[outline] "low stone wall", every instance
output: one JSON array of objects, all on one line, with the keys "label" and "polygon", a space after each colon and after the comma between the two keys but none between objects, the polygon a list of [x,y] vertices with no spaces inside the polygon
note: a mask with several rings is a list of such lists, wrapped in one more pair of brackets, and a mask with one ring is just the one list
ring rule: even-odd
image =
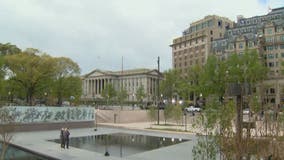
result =
[{"label": "low stone wall", "polygon": [[[149,122],[150,120],[150,119],[148,115],[147,110],[95,110],[97,111],[96,114],[98,123],[127,123],[144,122]],[[160,121],[164,121],[163,110],[160,110]]]},{"label": "low stone wall", "polygon": [[[63,127],[72,128],[90,128],[95,127],[95,125],[94,121],[84,121],[80,122],[66,122],[48,123],[28,123],[22,124],[16,123],[18,124],[9,124],[9,128],[14,132],[29,131],[34,131],[51,130],[59,130]],[[8,124],[0,124],[0,127],[4,127]]]},{"label": "low stone wall", "polygon": [[75,128],[79,128],[94,127],[95,121],[95,109],[91,107],[58,107],[36,106],[7,106],[0,108],[0,127],[4,127],[13,131],[27,131],[44,130],[48,130],[59,129],[63,127]]},{"label": "low stone wall", "polygon": [[[13,122],[18,123],[34,123],[40,122],[38,123],[47,122],[55,122],[76,121],[91,121],[95,119],[94,114],[95,109],[91,107],[58,107],[38,106],[7,106],[0,108],[0,114],[7,115],[11,118]],[[1,118],[0,119],[0,123],[5,123],[5,119]]]}]

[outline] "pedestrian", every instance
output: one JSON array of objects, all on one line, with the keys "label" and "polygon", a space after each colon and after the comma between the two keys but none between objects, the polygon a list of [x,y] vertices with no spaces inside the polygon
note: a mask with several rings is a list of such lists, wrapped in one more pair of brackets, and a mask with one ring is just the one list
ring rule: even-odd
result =
[{"label": "pedestrian", "polygon": [[65,144],[64,133],[65,132],[64,128],[61,128],[60,135],[61,148],[65,148]]},{"label": "pedestrian", "polygon": [[69,149],[69,134],[70,136],[69,128],[65,128],[64,134],[65,144],[66,148]]}]

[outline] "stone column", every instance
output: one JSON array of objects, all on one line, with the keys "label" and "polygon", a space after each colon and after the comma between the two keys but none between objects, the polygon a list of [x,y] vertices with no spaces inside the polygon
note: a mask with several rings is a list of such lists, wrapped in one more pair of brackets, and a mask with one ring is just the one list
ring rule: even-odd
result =
[{"label": "stone column", "polygon": [[90,95],[90,79],[88,79],[87,82],[87,95]]},{"label": "stone column", "polygon": [[87,80],[85,78],[83,88],[83,92],[84,96],[87,96]]},{"label": "stone column", "polygon": [[100,85],[99,90],[99,94],[103,93],[102,92],[102,79],[99,79],[99,87]]},{"label": "stone column", "polygon": [[95,94],[94,91],[94,79],[92,79],[92,97],[93,99]]},{"label": "stone column", "polygon": [[97,79],[95,79],[95,95],[97,95]]}]

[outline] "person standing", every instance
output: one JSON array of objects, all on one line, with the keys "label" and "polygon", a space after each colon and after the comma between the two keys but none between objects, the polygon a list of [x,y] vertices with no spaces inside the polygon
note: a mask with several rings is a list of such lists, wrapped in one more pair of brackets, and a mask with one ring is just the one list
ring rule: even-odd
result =
[{"label": "person standing", "polygon": [[65,138],[64,142],[65,140],[65,145],[68,150],[69,148],[69,134],[70,136],[69,128],[65,128],[64,135],[64,140]]},{"label": "person standing", "polygon": [[61,148],[64,148],[65,150],[65,143],[64,132],[65,132],[64,128],[61,128],[60,135]]}]

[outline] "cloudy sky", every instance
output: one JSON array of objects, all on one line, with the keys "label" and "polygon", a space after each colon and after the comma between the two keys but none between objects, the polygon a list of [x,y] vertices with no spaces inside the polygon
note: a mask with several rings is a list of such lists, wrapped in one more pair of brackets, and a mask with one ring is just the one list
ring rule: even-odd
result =
[{"label": "cloudy sky", "polygon": [[237,15],[243,15],[246,17],[267,14],[269,5],[272,8],[284,7],[284,0],[103,0],[0,0],[0,43],[5,43],[9,42],[16,45],[22,49],[29,48],[36,48],[53,56],[64,56],[72,59],[79,64],[83,74],[87,73],[97,68],[104,70],[120,70],[123,56],[125,69],[140,68],[157,68],[157,57],[160,56],[161,62],[161,70],[166,70],[171,68],[171,48],[168,46],[172,43],[172,39],[181,35],[182,31],[188,27],[190,23],[206,16],[214,14],[218,15],[225,16],[235,21]]}]

